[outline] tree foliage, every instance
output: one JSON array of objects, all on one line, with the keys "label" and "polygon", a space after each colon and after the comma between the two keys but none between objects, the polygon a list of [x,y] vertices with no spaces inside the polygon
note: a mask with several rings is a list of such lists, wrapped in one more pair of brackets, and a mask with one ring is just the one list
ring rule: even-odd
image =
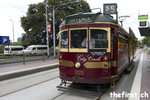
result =
[{"label": "tree foliage", "polygon": [[144,37],[143,41],[142,39],[142,44],[145,45],[150,46],[150,37],[146,36],[147,37]]},{"label": "tree foliage", "polygon": [[[23,28],[25,32],[23,35],[21,41],[22,39],[23,44],[27,46],[27,45],[36,44],[45,44],[46,42],[46,26],[45,2],[40,2],[42,3],[34,4],[29,5],[28,12],[27,10],[26,16],[21,17],[21,25]],[[86,1],[82,0],[79,1],[81,2],[77,2],[75,3],[76,0],[48,0],[48,7],[47,5],[48,11],[48,21],[52,26],[53,18],[53,6],[55,6],[55,30],[57,34],[59,30],[59,26],[64,19],[66,15],[67,17],[68,15],[80,12],[89,12],[91,11],[89,5]],[[51,47],[52,45],[52,34],[49,35],[49,41]],[[69,2],[75,2],[73,3],[67,3]],[[53,33],[53,26],[52,28],[51,27]],[[67,5],[62,5],[62,4],[66,4]]]}]

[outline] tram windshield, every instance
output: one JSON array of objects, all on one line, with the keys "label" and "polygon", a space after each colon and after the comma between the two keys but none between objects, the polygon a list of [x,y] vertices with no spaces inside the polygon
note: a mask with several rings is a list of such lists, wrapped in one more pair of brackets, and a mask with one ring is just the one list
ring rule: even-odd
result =
[{"label": "tram windshield", "polygon": [[90,49],[95,48],[108,48],[108,44],[107,35],[107,31],[99,29],[91,29],[90,31],[91,35],[89,43],[89,47]]},{"label": "tram windshield", "polygon": [[[87,30],[85,29],[81,29],[79,30],[71,30],[71,34],[70,32],[71,36],[70,44],[71,42],[71,48],[86,48],[87,42]],[[84,41],[84,42],[83,43],[83,41]]]}]

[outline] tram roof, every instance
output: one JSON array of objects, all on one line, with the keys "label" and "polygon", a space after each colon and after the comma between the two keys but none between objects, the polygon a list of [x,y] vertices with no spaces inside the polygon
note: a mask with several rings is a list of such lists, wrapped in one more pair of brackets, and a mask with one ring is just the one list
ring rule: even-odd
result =
[{"label": "tram roof", "polygon": [[101,13],[94,13],[90,12],[86,13],[80,13],[82,12],[75,14],[74,14],[67,16],[63,22],[62,22],[60,26],[63,26],[69,24],[78,24],[87,23],[102,22],[109,22],[117,24],[117,21],[113,19],[110,15],[106,15]]}]

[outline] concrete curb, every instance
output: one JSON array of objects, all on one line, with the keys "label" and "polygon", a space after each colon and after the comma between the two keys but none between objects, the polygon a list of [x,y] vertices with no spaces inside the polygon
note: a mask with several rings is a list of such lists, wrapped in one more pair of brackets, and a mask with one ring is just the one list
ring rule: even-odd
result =
[{"label": "concrete curb", "polygon": [[7,80],[13,78],[21,77],[22,76],[31,74],[39,72],[44,71],[51,69],[58,68],[58,63],[53,63],[55,64],[52,64],[41,66],[30,68],[19,70],[8,72],[0,74],[0,81]]}]

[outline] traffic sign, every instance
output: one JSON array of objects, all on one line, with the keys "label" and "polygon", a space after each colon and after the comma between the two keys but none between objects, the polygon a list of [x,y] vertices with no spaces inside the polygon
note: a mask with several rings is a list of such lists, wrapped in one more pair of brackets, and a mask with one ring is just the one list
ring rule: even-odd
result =
[{"label": "traffic sign", "polygon": [[47,25],[48,33],[51,33],[51,24],[49,24]]},{"label": "traffic sign", "polygon": [[0,44],[7,45],[8,45],[10,41],[9,40],[9,36],[0,36]]},{"label": "traffic sign", "polygon": [[139,15],[138,18],[138,20],[148,20],[148,15]]}]

